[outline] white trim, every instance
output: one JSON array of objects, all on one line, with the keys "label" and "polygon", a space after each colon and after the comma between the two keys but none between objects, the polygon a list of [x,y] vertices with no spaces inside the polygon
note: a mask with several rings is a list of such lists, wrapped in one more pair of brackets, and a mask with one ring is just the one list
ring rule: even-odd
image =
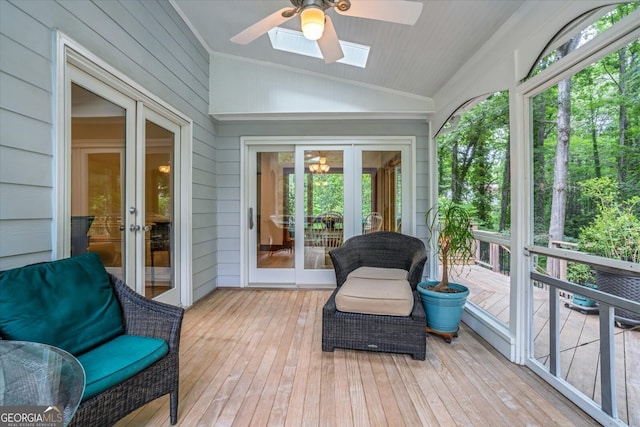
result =
[{"label": "white trim", "polygon": [[260,112],[228,113],[212,113],[211,116],[220,122],[243,121],[305,121],[312,120],[316,121],[357,120],[426,120],[431,111],[417,113],[413,111],[407,112],[389,111],[391,112],[361,113],[328,113],[324,112],[320,113],[264,113]]},{"label": "white trim", "polygon": [[66,60],[64,39],[60,31],[53,29],[53,42],[54,62],[52,77],[52,141],[54,141],[52,175],[52,213],[52,260],[64,257],[64,236],[71,233],[65,226],[64,214],[68,201],[69,190],[65,188],[66,182],[64,178],[65,136],[69,134],[65,118],[70,116],[70,111],[66,110],[67,106],[65,100],[70,89],[66,86],[65,73]]},{"label": "white trim", "polygon": [[532,145],[530,141],[530,112],[522,94],[513,89],[510,92],[510,118],[511,151],[510,155],[511,179],[511,247],[510,318],[509,325],[510,333],[514,340],[510,358],[515,363],[524,364],[531,350],[531,327],[529,323],[532,311],[532,295],[530,287],[517,285],[529,282],[529,273],[531,269],[531,260],[524,256],[524,247],[533,240],[533,222],[531,216],[531,201],[533,196],[532,173]]},{"label": "white trim", "polygon": [[179,6],[175,0],[168,0],[170,5],[175,9],[178,14],[185,23],[191,32],[196,38],[204,49],[208,52],[212,51],[208,44],[198,31],[197,32],[196,28],[188,18],[184,12]]},{"label": "white trim", "polygon": [[509,358],[511,354],[513,346],[513,340],[508,332],[507,325],[501,322],[491,315],[485,310],[468,301],[463,312],[462,321],[484,339],[499,352],[504,356]]},{"label": "white trim", "polygon": [[[429,121],[427,139],[427,152],[428,170],[427,174],[430,185],[428,188],[426,212],[438,203],[439,188],[438,169],[439,165],[438,160],[438,154],[437,139],[432,134],[431,122]],[[439,276],[437,239],[430,239],[426,236],[428,244],[427,248],[429,255],[427,265],[426,277],[433,280]]]},{"label": "white trim", "polygon": [[181,282],[181,294],[180,298],[182,305],[188,307],[193,304],[192,240],[193,226],[192,222],[193,210],[192,203],[193,199],[192,195],[193,171],[193,123],[189,118],[188,125],[181,126],[180,141],[180,166],[181,176],[179,194],[179,202],[182,209],[176,209],[177,215],[176,220],[181,224],[180,231],[180,245],[181,249],[180,256],[180,262],[181,268],[175,273]]},{"label": "white trim", "polygon": [[523,94],[528,98],[540,93],[567,77],[572,75],[636,39],[640,38],[640,8],[611,28],[580,48],[575,50],[562,59],[518,86],[517,91]]}]

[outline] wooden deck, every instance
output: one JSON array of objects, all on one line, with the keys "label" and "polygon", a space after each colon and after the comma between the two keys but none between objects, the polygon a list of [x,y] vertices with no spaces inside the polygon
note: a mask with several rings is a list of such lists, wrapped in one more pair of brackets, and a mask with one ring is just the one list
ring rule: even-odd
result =
[{"label": "wooden deck", "polygon": [[[596,312],[590,314],[571,309],[562,304],[560,308],[560,319],[561,371],[565,380],[594,401],[600,403],[600,380],[599,317]],[[631,426],[640,426],[640,370],[637,365],[640,361],[640,328],[627,329],[615,328],[618,417]],[[509,277],[474,265],[461,274],[456,280],[462,282],[470,287],[470,300],[507,324],[509,317]],[[548,366],[549,358],[549,314],[548,291],[538,288],[534,288],[534,354],[537,360]]]},{"label": "wooden deck", "polygon": [[[458,338],[451,345],[434,336],[427,339],[427,361],[414,361],[410,356],[358,351],[340,350],[331,353],[321,352],[321,310],[330,290],[263,290],[219,289],[189,309],[184,318],[181,346],[180,399],[178,425],[183,426],[411,426],[525,426],[584,426],[598,424],[527,369],[510,363],[464,325]],[[116,426],[168,426],[168,397],[164,396],[149,404],[120,421]]]}]

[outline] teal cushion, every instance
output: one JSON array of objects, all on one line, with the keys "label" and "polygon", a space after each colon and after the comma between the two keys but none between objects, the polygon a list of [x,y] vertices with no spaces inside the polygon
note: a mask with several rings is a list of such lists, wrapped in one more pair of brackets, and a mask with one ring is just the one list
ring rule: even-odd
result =
[{"label": "teal cushion", "polygon": [[85,400],[135,375],[166,355],[169,349],[167,344],[163,339],[126,335],[120,335],[114,339],[86,353],[79,355],[78,359],[84,368],[86,377],[86,384],[84,394],[82,399]]},{"label": "teal cushion", "polygon": [[37,264],[0,272],[0,336],[5,339],[41,342],[61,348],[75,355],[88,350],[125,332],[121,309],[112,287],[105,269],[97,254],[89,253],[79,256],[46,263]]}]

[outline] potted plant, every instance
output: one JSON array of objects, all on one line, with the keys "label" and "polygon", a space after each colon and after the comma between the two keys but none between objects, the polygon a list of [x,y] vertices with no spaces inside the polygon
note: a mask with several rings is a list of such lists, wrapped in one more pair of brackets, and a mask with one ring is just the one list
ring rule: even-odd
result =
[{"label": "potted plant", "polygon": [[450,282],[449,278],[456,269],[469,263],[475,257],[474,249],[475,237],[471,228],[471,218],[467,208],[451,202],[442,202],[437,206],[431,208],[425,215],[430,239],[437,238],[437,249],[438,257],[442,267],[442,275],[440,281],[429,281],[420,283],[417,288],[426,312],[428,330],[444,336],[448,343],[456,334],[469,291],[467,287],[458,283]]},{"label": "potted plant", "polygon": [[[590,288],[595,289],[597,288],[593,271],[588,265],[579,263],[570,263],[567,268],[567,280],[576,284]],[[596,306],[596,301],[590,298],[577,294],[573,294],[572,299],[572,304],[589,308]]]},{"label": "potted plant", "polygon": [[[621,201],[619,192],[614,181],[607,177],[589,179],[579,184],[584,195],[595,200],[597,208],[597,215],[590,224],[582,229],[580,235],[580,250],[608,258],[636,263],[640,262],[640,218],[635,214],[635,210],[640,204],[640,196],[634,196],[626,200]],[[640,301],[640,276],[632,273],[598,266],[596,270],[596,284],[601,291],[632,300]],[[640,324],[640,315],[623,309],[616,309],[616,318],[620,323],[632,325]]]}]

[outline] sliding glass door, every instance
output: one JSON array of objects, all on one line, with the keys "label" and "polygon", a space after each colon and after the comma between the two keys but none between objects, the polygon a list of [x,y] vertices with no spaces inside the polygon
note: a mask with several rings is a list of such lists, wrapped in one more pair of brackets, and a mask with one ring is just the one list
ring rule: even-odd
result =
[{"label": "sliding glass door", "polygon": [[336,281],[329,253],[353,235],[381,231],[412,232],[412,191],[409,187],[411,167],[403,167],[402,160],[410,158],[410,144],[355,144],[351,140],[349,144],[249,145],[246,151],[246,234],[248,261],[247,284],[257,286],[332,286]]}]

